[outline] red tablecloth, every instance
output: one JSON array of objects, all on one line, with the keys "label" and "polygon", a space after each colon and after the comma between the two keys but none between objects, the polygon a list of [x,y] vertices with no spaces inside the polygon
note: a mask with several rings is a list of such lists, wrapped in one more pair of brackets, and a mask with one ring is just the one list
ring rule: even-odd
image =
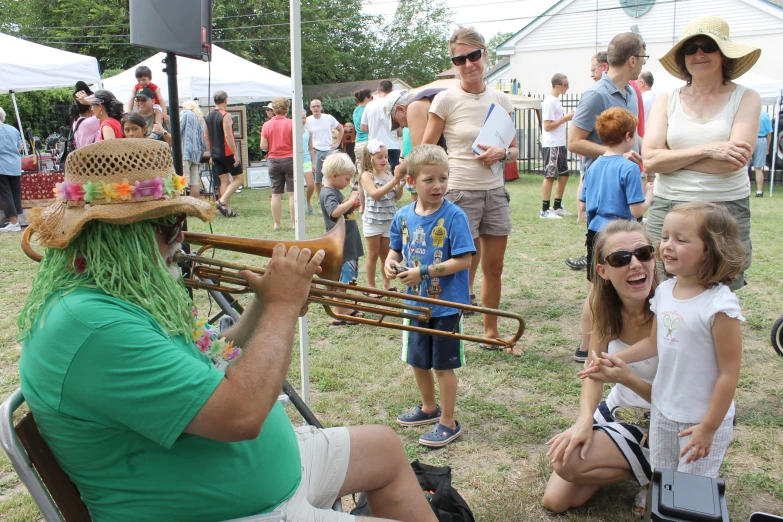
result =
[{"label": "red tablecloth", "polygon": [[53,190],[57,183],[61,183],[64,179],[64,172],[44,172],[46,173],[23,174],[21,178],[21,190],[22,204],[23,208],[30,208],[38,206],[45,206],[52,202],[54,195]]}]

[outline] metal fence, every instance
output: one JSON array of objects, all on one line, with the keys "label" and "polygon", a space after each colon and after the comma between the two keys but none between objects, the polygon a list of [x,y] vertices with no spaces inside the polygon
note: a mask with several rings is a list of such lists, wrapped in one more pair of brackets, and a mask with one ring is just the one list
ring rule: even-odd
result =
[{"label": "metal fence", "polygon": [[[517,127],[517,139],[519,147],[519,159],[518,166],[520,171],[538,174],[543,174],[544,170],[540,141],[543,121],[539,121],[540,111],[529,109],[515,109],[515,120]],[[567,94],[560,98],[565,113],[575,110],[581,96],[580,94]],[[568,151],[567,160],[569,168],[572,172],[578,172],[580,167],[580,160],[579,155]],[[779,119],[775,112],[775,104],[762,105],[762,110],[770,115],[774,129]],[[778,145],[778,172],[783,161],[783,142]],[[533,98],[543,100],[545,95],[527,95]],[[567,136],[570,128],[570,124],[565,132]]]}]

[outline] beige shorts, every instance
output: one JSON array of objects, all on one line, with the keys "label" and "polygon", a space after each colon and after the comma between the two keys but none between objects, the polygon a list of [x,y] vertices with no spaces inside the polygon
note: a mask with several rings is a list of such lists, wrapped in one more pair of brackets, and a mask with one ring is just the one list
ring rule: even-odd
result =
[{"label": "beige shorts", "polygon": [[501,236],[507,236],[511,234],[510,195],[504,186],[489,190],[478,190],[474,191],[450,189],[445,193],[445,198],[457,205],[466,213],[470,225],[471,234],[474,239],[482,235]]},{"label": "beige shorts", "polygon": [[189,178],[189,185],[200,185],[201,183],[199,168],[200,163],[186,160],[183,160],[183,176]]},{"label": "beige shorts", "polygon": [[347,473],[350,455],[350,435],[348,429],[344,427],[332,428],[320,430],[311,426],[304,426],[295,429],[299,446],[302,469],[301,484],[289,499],[274,510],[284,512],[289,522],[351,522],[357,520],[353,515],[332,511],[332,507],[344,482]]}]

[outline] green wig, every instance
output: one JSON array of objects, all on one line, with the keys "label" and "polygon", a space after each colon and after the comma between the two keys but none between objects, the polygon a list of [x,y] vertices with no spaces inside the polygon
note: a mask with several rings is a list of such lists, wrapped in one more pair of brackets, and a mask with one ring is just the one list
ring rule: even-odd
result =
[{"label": "green wig", "polygon": [[124,225],[111,224],[94,220],[85,224],[81,231],[65,249],[48,248],[32,283],[31,291],[17,321],[20,341],[28,337],[39,315],[44,314],[43,304],[55,292],[83,287],[98,289],[115,298],[135,304],[148,312],[172,336],[182,334],[190,336],[196,323],[192,312],[192,303],[183,285],[172,276],[159,250],[153,221],[145,221]]}]

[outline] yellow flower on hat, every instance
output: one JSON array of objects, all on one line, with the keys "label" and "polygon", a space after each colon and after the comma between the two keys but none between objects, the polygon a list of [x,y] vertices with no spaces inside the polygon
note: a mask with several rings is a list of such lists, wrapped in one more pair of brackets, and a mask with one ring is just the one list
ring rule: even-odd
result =
[{"label": "yellow flower on hat", "polygon": [[119,194],[116,188],[116,183],[109,183],[101,182],[101,188],[103,192],[105,201],[109,203],[113,200],[119,199]]},{"label": "yellow flower on hat", "polygon": [[181,192],[184,191],[187,185],[184,176],[180,176],[175,174],[173,176],[174,189]]}]

